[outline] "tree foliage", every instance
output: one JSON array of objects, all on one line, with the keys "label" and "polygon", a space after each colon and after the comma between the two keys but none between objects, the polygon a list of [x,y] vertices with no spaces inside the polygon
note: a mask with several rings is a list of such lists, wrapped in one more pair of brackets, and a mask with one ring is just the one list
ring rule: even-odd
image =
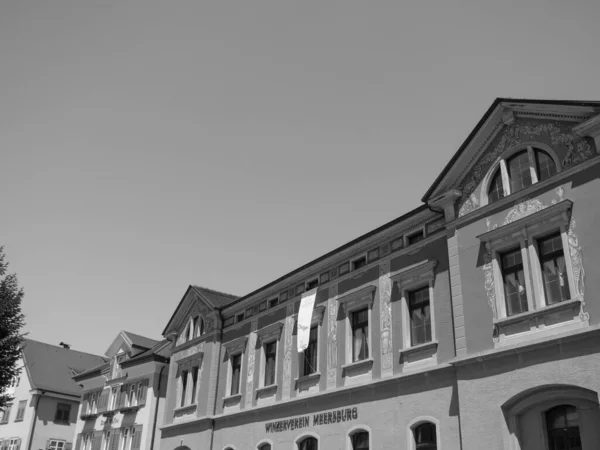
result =
[{"label": "tree foliage", "polygon": [[19,288],[17,278],[15,274],[10,274],[6,275],[8,264],[5,259],[4,248],[0,246],[0,393],[0,408],[2,408],[11,402],[12,398],[4,392],[10,386],[14,378],[19,375],[20,370],[17,365],[21,355],[21,347],[23,340],[21,330],[25,322],[21,309],[21,305],[24,294],[23,288]]}]

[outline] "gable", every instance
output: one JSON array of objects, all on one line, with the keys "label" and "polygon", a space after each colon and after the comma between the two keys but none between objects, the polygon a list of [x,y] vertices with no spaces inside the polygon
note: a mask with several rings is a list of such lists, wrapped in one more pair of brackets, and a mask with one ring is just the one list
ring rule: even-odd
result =
[{"label": "gable", "polygon": [[455,215],[465,215],[481,206],[481,183],[489,171],[504,153],[517,145],[527,143],[540,143],[554,151],[562,169],[576,165],[598,154],[597,144],[592,137],[592,127],[584,127],[580,125],[599,114],[600,110],[600,102],[589,102],[497,99],[480,121],[426,193],[422,200],[430,204],[437,202],[449,191],[457,199]]},{"label": "gable", "polygon": [[197,316],[203,317],[204,325],[204,331],[209,332],[220,326],[218,310],[208,301],[196,287],[190,285],[162,334],[166,337],[170,336],[176,338],[178,342],[190,323],[190,319]]}]

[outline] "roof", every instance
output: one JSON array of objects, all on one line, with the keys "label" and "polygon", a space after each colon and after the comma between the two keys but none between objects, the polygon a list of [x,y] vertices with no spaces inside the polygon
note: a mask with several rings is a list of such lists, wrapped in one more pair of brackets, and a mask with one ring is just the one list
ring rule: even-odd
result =
[{"label": "roof", "polygon": [[239,298],[238,296],[217,291],[200,286],[192,285],[192,288],[209,301],[213,305],[218,309],[228,305]]},{"label": "roof", "polygon": [[24,363],[28,372],[32,388],[51,391],[69,395],[80,396],[81,389],[72,377],[77,374],[82,373],[90,369],[106,363],[105,359],[100,356],[48,344],[30,339],[26,339],[22,348]]},{"label": "roof", "polygon": [[532,104],[549,105],[579,106],[588,107],[596,107],[600,106],[600,101],[555,100],[525,99],[503,98],[496,98],[492,104],[460,147],[437,177],[431,186],[427,191],[422,198],[422,202],[427,202],[431,195],[460,157],[471,141],[476,135],[499,104],[506,102],[512,102]]},{"label": "roof", "polygon": [[126,331],[122,332],[128,337],[131,342],[131,346],[143,347],[141,348],[149,349],[155,346],[159,341],[152,339],[136,334]]},{"label": "roof", "polygon": [[167,362],[171,354],[170,349],[170,340],[164,339],[151,348],[121,363],[122,367],[130,366],[150,360],[157,360],[163,362]]}]

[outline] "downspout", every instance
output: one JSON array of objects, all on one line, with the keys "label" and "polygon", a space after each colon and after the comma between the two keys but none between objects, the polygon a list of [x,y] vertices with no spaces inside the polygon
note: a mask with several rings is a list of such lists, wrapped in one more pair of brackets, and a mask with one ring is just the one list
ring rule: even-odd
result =
[{"label": "downspout", "polygon": [[222,310],[218,308],[218,312],[221,320],[221,326],[219,332],[219,355],[217,367],[216,381],[214,382],[216,383],[215,390],[216,388],[215,397],[215,403],[214,401],[211,423],[211,436],[210,445],[209,449],[212,450],[213,448],[214,437],[215,421],[214,417],[216,413],[216,408],[218,399],[217,398],[219,383],[220,366],[221,366],[220,362],[221,360],[220,355],[222,346],[223,332],[223,325],[222,327],[223,321]]},{"label": "downspout", "polygon": [[[463,448],[462,431],[462,427],[460,409],[460,396],[458,390],[458,380],[456,366],[453,365],[455,376],[456,399],[457,403],[458,412],[457,416],[458,420],[458,424],[459,440],[460,448]],[[453,340],[455,355],[455,357],[457,353],[456,346],[456,340],[454,337],[454,329],[455,331],[454,323],[453,304],[452,300],[451,287],[450,285],[450,301],[452,314],[451,315],[453,335]],[[445,212],[442,210],[438,210],[434,209],[431,205],[427,204],[428,209],[436,213],[443,213],[445,218]],[[449,279],[449,284],[451,284],[450,281]]]},{"label": "downspout", "polygon": [[42,396],[44,395],[45,391],[41,390],[40,389],[40,393],[35,404],[33,418],[31,427],[28,440],[29,440],[28,445],[28,450],[31,450],[33,437],[37,420],[37,412],[39,404],[40,401]]},{"label": "downspout", "polygon": [[163,372],[167,365],[163,365],[161,369],[159,374],[158,387],[158,391],[156,397],[156,406],[154,416],[152,431],[152,435],[151,439],[150,450],[154,449],[155,436],[156,432],[157,419],[160,402],[160,397],[161,383]]}]

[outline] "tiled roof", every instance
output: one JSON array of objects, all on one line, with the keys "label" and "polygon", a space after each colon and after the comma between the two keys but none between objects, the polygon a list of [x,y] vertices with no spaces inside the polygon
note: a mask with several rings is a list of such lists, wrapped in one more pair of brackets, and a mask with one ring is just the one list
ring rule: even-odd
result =
[{"label": "tiled roof", "polygon": [[159,341],[135,334],[127,331],[123,331],[131,341],[132,345],[144,348],[149,349],[155,346]]},{"label": "tiled roof", "polygon": [[31,383],[33,388],[71,395],[80,395],[81,387],[71,378],[75,375],[85,372],[92,368],[105,364],[105,359],[100,356],[48,344],[26,338],[22,349],[24,361],[31,379]]},{"label": "tiled roof", "polygon": [[200,286],[192,285],[195,290],[217,308],[221,308],[231,303],[239,298],[238,296],[217,291]]},{"label": "tiled roof", "polygon": [[152,355],[156,355],[162,358],[168,359],[170,356],[170,340],[165,339],[157,343],[152,348],[142,352],[130,359],[125,362],[126,365],[134,364],[135,362],[146,358]]}]

